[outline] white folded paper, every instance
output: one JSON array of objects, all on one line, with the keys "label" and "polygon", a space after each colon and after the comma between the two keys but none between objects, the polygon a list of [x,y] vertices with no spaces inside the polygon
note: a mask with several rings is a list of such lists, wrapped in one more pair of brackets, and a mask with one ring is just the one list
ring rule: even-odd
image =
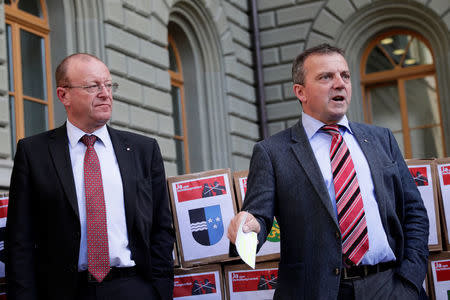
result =
[{"label": "white folded paper", "polygon": [[253,231],[246,233],[243,232],[243,226],[248,215],[247,212],[243,219],[240,223],[235,243],[237,251],[242,260],[253,269],[255,268],[256,253],[257,245],[257,234]]}]

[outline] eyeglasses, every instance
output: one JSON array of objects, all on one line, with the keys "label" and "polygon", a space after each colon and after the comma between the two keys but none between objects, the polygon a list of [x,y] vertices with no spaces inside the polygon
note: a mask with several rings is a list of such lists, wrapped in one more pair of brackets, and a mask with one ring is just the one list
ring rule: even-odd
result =
[{"label": "eyeglasses", "polygon": [[91,94],[96,93],[102,91],[103,87],[103,86],[110,92],[112,91],[113,93],[116,92],[119,86],[119,84],[117,83],[108,83],[104,84],[99,84],[84,86],[63,86],[63,88],[80,88],[84,89],[87,93]]}]

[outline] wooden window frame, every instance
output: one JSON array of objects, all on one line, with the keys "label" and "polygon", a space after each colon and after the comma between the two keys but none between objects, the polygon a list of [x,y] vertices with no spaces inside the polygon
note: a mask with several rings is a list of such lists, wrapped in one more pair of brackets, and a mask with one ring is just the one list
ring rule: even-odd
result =
[{"label": "wooden window frame", "polygon": [[173,38],[171,35],[168,35],[168,42],[170,46],[173,50],[178,71],[168,70],[170,76],[171,82],[171,86],[177,87],[180,92],[181,111],[182,125],[182,129],[183,135],[174,135],[174,140],[182,141],[183,145],[184,155],[184,166],[186,174],[190,173],[189,153],[189,149],[187,127],[186,112],[185,105],[184,88],[184,84],[182,68],[180,56],[179,51]]},{"label": "wooden window frame", "polygon": [[[48,25],[48,15],[45,0],[35,0],[40,2],[42,13],[42,18],[30,14],[19,9],[17,1],[11,1],[11,4],[4,4],[5,16],[5,23],[11,27],[11,41],[12,57],[10,58],[13,64],[11,75],[14,81],[14,92],[8,91],[8,95],[14,97],[15,127],[15,142],[25,137],[24,100],[46,105],[47,111],[48,129],[54,128],[53,104],[52,89],[50,45],[49,37],[50,29]],[[29,96],[23,94],[21,53],[20,40],[20,30],[26,31],[43,38],[44,42],[45,64],[45,75],[47,94],[47,99],[40,99]]]},{"label": "wooden window frame", "polygon": [[[418,33],[407,29],[400,29],[389,31],[376,36],[367,46],[363,53],[360,66],[360,79],[362,93],[364,101],[363,102],[364,120],[368,123],[372,123],[371,100],[369,90],[388,85],[395,85],[398,91],[400,110],[402,121],[402,128],[405,158],[412,158],[412,146],[410,134],[411,130],[435,127],[440,127],[441,134],[442,149],[445,157],[446,153],[446,149],[444,141],[444,130],[442,122],[442,114],[435,64],[435,58],[430,43]],[[387,53],[385,53],[388,60],[394,65],[394,69],[366,74],[366,67],[369,56],[372,51],[382,39],[394,35],[409,35],[419,40],[427,46],[433,59],[433,64],[424,64],[416,66],[402,67],[402,65],[412,41],[412,38],[407,44],[405,52],[397,65]],[[405,83],[406,81],[415,79],[433,76],[436,86],[436,98],[439,109],[439,114],[440,124],[430,124],[413,127],[409,127]],[[382,52],[386,52],[382,47],[378,47]]]}]

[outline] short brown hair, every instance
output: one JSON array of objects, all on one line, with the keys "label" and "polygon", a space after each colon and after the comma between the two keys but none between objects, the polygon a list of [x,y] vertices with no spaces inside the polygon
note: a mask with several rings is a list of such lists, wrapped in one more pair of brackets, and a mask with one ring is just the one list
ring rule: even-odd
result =
[{"label": "short brown hair", "polygon": [[307,49],[298,55],[294,60],[292,68],[292,79],[294,84],[299,84],[304,85],[305,76],[304,63],[307,57],[314,55],[324,55],[336,53],[344,56],[345,53],[343,49],[336,47],[330,45],[326,43],[324,43],[317,46]]},{"label": "short brown hair", "polygon": [[59,87],[63,87],[69,85],[69,80],[67,77],[67,71],[69,63],[73,58],[77,58],[86,61],[93,59],[97,60],[101,62],[102,62],[99,58],[94,55],[86,53],[77,53],[70,55],[63,59],[58,66],[55,71],[55,76],[56,86]]}]

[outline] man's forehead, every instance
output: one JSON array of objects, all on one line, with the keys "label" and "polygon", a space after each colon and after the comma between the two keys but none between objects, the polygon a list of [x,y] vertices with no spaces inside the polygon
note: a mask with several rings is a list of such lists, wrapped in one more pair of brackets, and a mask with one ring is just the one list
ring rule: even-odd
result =
[{"label": "man's forehead", "polygon": [[68,77],[76,77],[88,80],[92,79],[93,80],[101,79],[104,80],[110,80],[111,76],[109,70],[105,64],[101,61],[97,60],[93,58],[83,59],[75,58],[69,62],[68,69],[67,74],[68,72]]},{"label": "man's forehead", "polygon": [[306,70],[314,69],[317,72],[333,72],[340,71],[338,72],[348,71],[348,66],[346,61],[344,57],[338,53],[332,53],[328,54],[314,54],[308,57],[305,62],[304,66]]}]

